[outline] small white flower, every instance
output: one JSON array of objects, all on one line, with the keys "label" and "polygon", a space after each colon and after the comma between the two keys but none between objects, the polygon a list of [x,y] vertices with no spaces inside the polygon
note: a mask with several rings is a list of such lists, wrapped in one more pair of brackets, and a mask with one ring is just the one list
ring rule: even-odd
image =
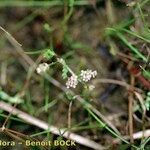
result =
[{"label": "small white flower", "polygon": [[57,58],[57,61],[61,63],[64,63],[64,60],[61,58]]},{"label": "small white flower", "polygon": [[46,63],[41,63],[41,65],[40,63],[36,69],[37,73],[40,74],[44,73],[49,69],[49,65]]},{"label": "small white flower", "polygon": [[96,77],[97,73],[97,71],[93,71],[88,69],[86,70],[81,70],[81,72],[80,77],[82,81],[87,82],[91,80],[91,79]]},{"label": "small white flower", "polygon": [[97,71],[96,70],[92,72],[92,76],[94,79],[97,75]]},{"label": "small white flower", "polygon": [[75,75],[71,75],[73,76],[69,77],[66,83],[66,87],[68,88],[72,88],[70,87],[75,88],[76,88],[76,87],[78,83],[78,77]]},{"label": "small white flower", "polygon": [[89,90],[91,91],[95,89],[95,86],[93,85],[89,85]]}]

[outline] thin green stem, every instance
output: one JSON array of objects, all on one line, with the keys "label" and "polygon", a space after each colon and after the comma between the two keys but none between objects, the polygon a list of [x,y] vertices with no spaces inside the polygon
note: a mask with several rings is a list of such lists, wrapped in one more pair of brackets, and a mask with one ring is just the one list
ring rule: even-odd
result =
[{"label": "thin green stem", "polygon": [[129,30],[123,28],[123,29],[120,30],[124,31],[129,34],[141,39],[144,41],[148,43],[150,43],[150,39],[147,39],[144,37],[135,32],[133,32]]},{"label": "thin green stem", "polygon": [[[39,1],[27,1],[23,0],[21,1],[17,0],[11,1],[5,0],[7,1],[0,1],[0,7],[46,7],[59,6],[63,6],[64,4],[62,0],[58,0],[46,1],[41,1],[43,0]],[[91,5],[91,3],[89,1],[85,0],[79,0],[81,1],[76,1],[75,0],[74,5],[80,6],[85,5]]]},{"label": "thin green stem", "polygon": [[121,33],[117,32],[117,36],[121,39],[123,43],[129,47],[134,53],[138,55],[138,57],[142,59],[143,61],[147,62],[147,58],[141,53],[140,53],[138,49],[137,50],[134,46],[133,47],[129,41],[128,43],[128,41]]}]

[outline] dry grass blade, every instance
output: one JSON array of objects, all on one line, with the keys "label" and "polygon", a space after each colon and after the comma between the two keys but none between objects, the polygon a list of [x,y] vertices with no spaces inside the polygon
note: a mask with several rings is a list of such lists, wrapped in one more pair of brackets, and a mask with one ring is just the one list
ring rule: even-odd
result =
[{"label": "dry grass blade", "polygon": [[[134,143],[133,134],[133,102],[134,100],[133,93],[130,92],[128,98],[128,109],[129,123],[129,127],[130,141],[132,143]],[[131,74],[130,78],[131,82],[130,80],[132,86],[134,86],[135,81],[133,76]]]},{"label": "dry grass blade", "polygon": [[[150,137],[150,129],[148,129],[144,131],[139,131],[133,134],[133,138],[134,140],[144,138],[142,137],[146,138]],[[114,143],[120,143],[121,141],[121,140],[117,138],[117,139],[114,140]],[[129,139],[131,137],[126,135],[122,137],[125,139]]]},{"label": "dry grass blade", "polygon": [[123,81],[113,79],[101,78],[102,79],[98,79],[94,80],[94,84],[101,83],[105,83],[114,84],[125,87],[127,90],[135,91],[142,92],[142,90],[131,85],[130,85]]},{"label": "dry grass blade", "polygon": [[27,55],[25,55],[24,51],[23,51],[21,46],[22,46],[13,36],[2,27],[0,25],[0,29],[3,31],[10,42],[16,49],[16,50],[20,56],[21,56],[25,59],[23,60],[27,60],[25,61],[31,65],[33,62],[32,60],[27,57]]}]

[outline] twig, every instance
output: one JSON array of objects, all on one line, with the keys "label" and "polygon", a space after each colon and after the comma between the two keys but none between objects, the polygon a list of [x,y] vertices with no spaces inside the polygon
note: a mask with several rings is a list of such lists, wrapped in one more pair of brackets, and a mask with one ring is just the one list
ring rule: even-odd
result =
[{"label": "twig", "polygon": [[2,128],[6,128],[5,127],[9,119],[10,118],[13,111],[13,108],[14,110],[17,105],[17,103],[15,104],[14,105],[9,113],[2,126]]},{"label": "twig", "polygon": [[[32,141],[40,141],[37,139],[32,137],[32,138],[28,135],[23,134],[14,130],[13,130],[6,128],[4,129],[6,130],[2,131],[11,137],[19,141],[21,141],[21,143],[26,141],[24,140],[26,139],[30,139]],[[43,149],[47,150],[49,149],[45,146],[42,146],[42,148],[45,148]]]},{"label": "twig", "polygon": [[142,91],[142,90],[131,85],[130,85],[123,81],[112,79],[102,78],[100,79],[96,79],[92,82],[96,83],[94,84],[99,83],[107,83],[116,84],[124,87],[128,90],[134,91],[138,91],[140,94]]},{"label": "twig", "polygon": [[[145,123],[146,111],[146,107],[144,103],[144,99],[143,99],[142,95],[136,92],[134,92],[135,95],[138,99],[141,105],[142,110],[143,109],[142,117],[142,121],[143,127],[142,125],[143,129],[143,133],[144,133],[145,127]],[[144,136],[143,134],[142,141],[144,137]]]},{"label": "twig", "polygon": [[[150,129],[148,129],[144,131],[140,131],[133,134],[133,138],[134,140],[144,138],[142,137],[146,138],[150,137]],[[119,143],[122,141],[118,138],[114,140],[114,143]],[[128,139],[131,137],[129,136],[123,136],[124,139]]]},{"label": "twig", "polygon": [[133,134],[133,138],[136,139],[140,139],[144,137],[146,137],[144,138],[150,137],[150,129],[148,129],[144,131],[140,131]]},{"label": "twig", "polygon": [[69,104],[68,115],[68,129],[71,129],[71,114],[72,104],[72,100]]},{"label": "twig", "polygon": [[62,135],[63,137],[68,138],[68,134],[69,135],[69,139],[74,141],[80,144],[94,149],[101,150],[105,149],[104,147],[99,144],[98,144],[95,142],[79,135],[63,130],[65,129],[60,129],[54,126],[50,126],[45,122],[38,119],[26,113],[21,111],[6,103],[1,101],[0,104],[0,109],[1,109],[10,113],[10,112],[14,115],[15,115],[21,119],[25,121],[42,129],[47,130],[54,134],[58,135]]},{"label": "twig", "polygon": [[13,36],[2,27],[0,25],[0,29],[3,31],[10,42],[16,49],[16,50],[20,56],[24,58],[25,61],[31,65],[33,64],[33,60],[29,59],[29,58],[24,52],[21,46],[22,46]]},{"label": "twig", "polygon": [[7,83],[7,62],[3,61],[5,62],[2,62],[1,69],[0,81],[1,85],[5,86]]},{"label": "twig", "polygon": [[[129,123],[129,131],[130,139],[131,145],[134,141],[133,136],[133,93],[130,92],[129,94],[128,103],[128,109]],[[131,84],[133,87],[134,83],[134,78],[131,74],[130,79],[131,77]]]},{"label": "twig", "polygon": [[142,109],[143,109],[143,113],[146,114],[146,107],[144,103],[144,99],[143,99],[142,95],[137,92],[134,92],[135,95],[139,101],[140,104]]}]

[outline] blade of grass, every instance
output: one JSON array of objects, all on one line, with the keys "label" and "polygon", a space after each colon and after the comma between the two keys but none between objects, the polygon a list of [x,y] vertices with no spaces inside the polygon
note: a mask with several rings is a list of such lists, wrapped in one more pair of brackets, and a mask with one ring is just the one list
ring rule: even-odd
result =
[{"label": "blade of grass", "polygon": [[145,145],[150,141],[150,137],[149,137],[145,139],[141,145],[140,149],[141,148],[143,150],[145,150]]},{"label": "blade of grass", "polygon": [[147,62],[147,58],[141,53],[140,53],[138,49],[137,49],[133,46],[132,45],[125,37],[124,35],[118,32],[117,34],[116,32],[117,36],[121,39],[119,40],[122,40],[123,43],[131,49],[129,50],[131,50],[136,54],[138,54],[136,55],[144,61]]},{"label": "blade of grass", "polygon": [[142,36],[135,32],[133,32],[129,30],[123,28],[123,29],[120,30],[124,31],[129,34],[143,40],[144,41],[148,43],[150,43],[150,39],[148,39]]},{"label": "blade of grass", "polygon": [[36,115],[38,115],[44,111],[52,107],[57,104],[58,100],[54,100],[49,103],[40,108],[36,113]]},{"label": "blade of grass", "polygon": [[147,62],[147,58],[140,52],[139,51],[138,49],[133,46],[132,45],[125,37],[119,30],[120,29],[112,28],[106,28],[106,32],[109,36],[114,35],[112,36],[117,36],[125,45],[129,47],[129,49],[133,52],[140,58],[144,61]]},{"label": "blade of grass", "polygon": [[[74,131],[84,130],[88,129],[92,129],[99,128],[99,124],[95,125],[91,125],[85,126],[76,127],[72,127],[71,129],[68,130]],[[46,134],[50,132],[49,130],[40,132],[30,135],[30,137],[33,137],[41,135]],[[67,131],[68,129],[65,130]]]},{"label": "blade of grass", "polygon": [[137,7],[139,11],[141,19],[142,19],[143,24],[146,30],[147,29],[148,29],[147,23],[144,16],[142,9],[139,3],[137,3]]},{"label": "blade of grass", "polygon": [[[10,117],[11,120],[17,121],[23,123],[27,123],[22,120],[15,117]],[[0,114],[0,117],[7,118],[7,115],[3,114]]]},{"label": "blade of grass", "polygon": [[[47,80],[43,79],[43,85],[44,87],[43,86],[44,90],[45,95],[44,93],[45,96],[44,100],[45,102],[45,106],[47,106],[49,102],[50,95],[49,90],[49,84],[45,81]],[[45,112],[49,111],[48,110],[48,108],[47,107],[43,107],[45,108]]]},{"label": "blade of grass", "polygon": [[51,131],[47,130],[46,130],[41,132],[40,132],[30,135],[30,137],[35,137],[41,135],[46,134]]},{"label": "blade of grass", "polygon": [[25,54],[31,55],[40,54],[46,50],[38,50],[36,51],[25,51]]},{"label": "blade of grass", "polygon": [[[62,0],[58,0],[44,1],[27,1],[23,0],[21,1],[17,0],[11,1],[6,0],[4,1],[0,1],[0,7],[46,7],[59,6],[63,6],[63,4],[64,4]],[[89,2],[91,1],[83,0],[79,0],[81,1],[76,1],[75,0],[74,5],[80,6],[85,5],[93,5]]]},{"label": "blade of grass", "polygon": [[35,111],[33,104],[32,103],[31,94],[29,90],[27,90],[25,94],[26,98],[26,100],[24,104],[24,105],[28,111],[29,113],[33,115],[34,113],[34,109]]}]

